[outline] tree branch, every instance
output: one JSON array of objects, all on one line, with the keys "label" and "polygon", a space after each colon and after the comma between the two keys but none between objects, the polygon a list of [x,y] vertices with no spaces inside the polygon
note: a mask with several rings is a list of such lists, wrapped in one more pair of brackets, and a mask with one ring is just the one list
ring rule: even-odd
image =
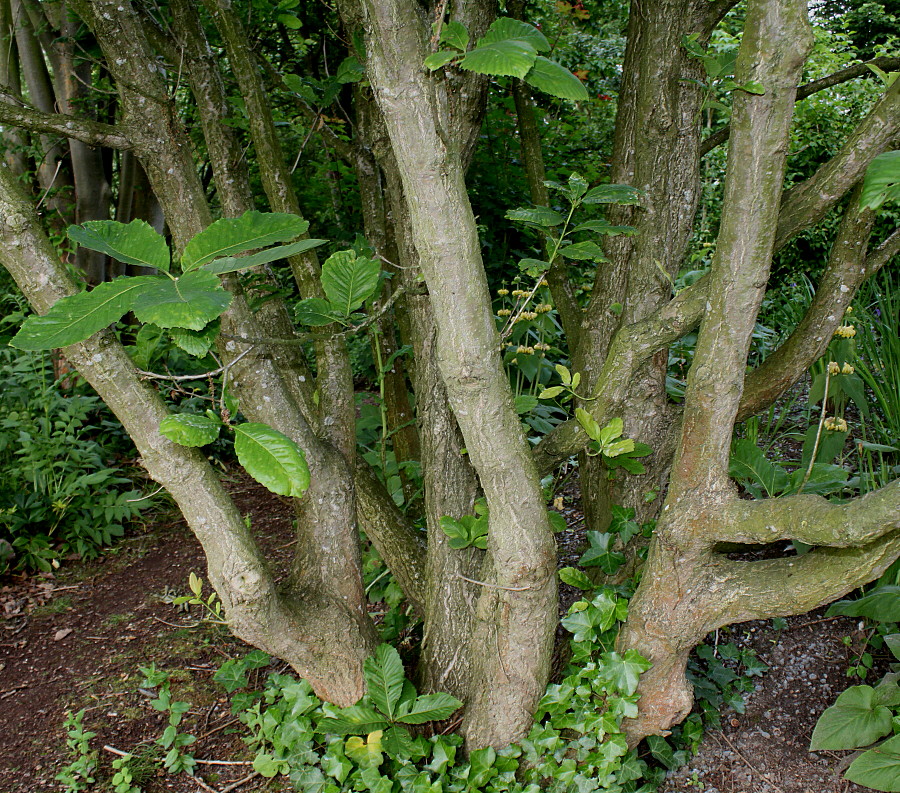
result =
[{"label": "tree branch", "polygon": [[780,540],[797,540],[809,545],[842,548],[863,546],[884,535],[900,529],[900,480],[895,480],[887,485],[843,504],[832,503],[818,495],[801,495],[752,501],[736,500],[722,510],[721,521],[710,527],[710,539],[723,540],[752,544],[769,543]]},{"label": "tree branch", "polygon": [[[861,76],[875,76],[869,65],[873,65],[885,71],[892,71],[900,69],[900,58],[894,57],[880,57],[867,62],[853,65],[827,76],[800,86],[797,92],[797,101],[802,100],[818,92]],[[709,135],[701,144],[699,152],[702,156],[727,141],[730,135],[730,124]]]},{"label": "tree branch", "polygon": [[832,247],[827,266],[806,314],[787,340],[746,377],[741,402],[736,421],[741,421],[770,405],[798,380],[811,364],[825,352],[835,330],[840,323],[860,284],[872,273],[865,258],[866,246],[874,221],[874,212],[859,209],[860,185],[852,196]]},{"label": "tree branch", "polygon": [[783,194],[775,242],[776,251],[802,230],[816,223],[861,179],[872,160],[890,147],[900,131],[900,81],[895,81],[877,103],[870,113],[851,134],[839,152],[803,182],[790,188]]},{"label": "tree branch", "polygon": [[49,133],[80,141],[91,146],[103,146],[115,149],[126,150],[134,148],[126,130],[119,126],[115,126],[63,114],[46,113],[17,104],[20,100],[5,91],[0,92],[0,123],[39,133]]},{"label": "tree branch", "polygon": [[862,547],[848,548],[818,548],[802,556],[752,562],[724,560],[720,563],[729,578],[727,600],[718,624],[722,625],[754,619],[764,619],[803,613],[840,597],[881,575],[900,554],[900,532],[890,532]]}]

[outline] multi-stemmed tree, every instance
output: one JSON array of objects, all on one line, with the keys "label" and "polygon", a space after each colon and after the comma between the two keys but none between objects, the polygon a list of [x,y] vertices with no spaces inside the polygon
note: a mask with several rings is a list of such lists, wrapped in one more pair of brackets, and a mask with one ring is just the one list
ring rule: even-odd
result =
[{"label": "multi-stemmed tree", "polygon": [[[731,622],[802,612],[874,578],[900,553],[900,487],[895,483],[841,506],[812,495],[742,501],[727,474],[733,424],[773,403],[823,353],[857,287],[900,249],[900,232],[870,247],[874,213],[849,193],[900,132],[900,80],[888,88],[836,156],[787,192],[783,188],[793,110],[798,98],[861,73],[852,69],[820,84],[801,86],[811,38],[807,5],[793,0],[749,0],[733,78],[731,124],[704,142],[701,123],[711,81],[704,48],[734,0],[632,3],[612,157],[611,184],[591,187],[576,177],[561,189],[571,202],[608,204],[607,221],[591,230],[633,231],[606,237],[604,247],[551,245],[533,285],[546,276],[581,384],[581,419],[564,422],[532,448],[514,408],[465,179],[478,139],[490,74],[511,77],[534,208],[517,216],[552,231],[559,225],[543,187],[529,87],[577,99],[584,91],[547,58],[544,35],[481,0],[424,5],[412,0],[343,0],[337,5],[350,60],[342,67],[353,98],[350,144],[324,124],[323,111],[295,94],[298,115],[356,170],[366,238],[392,277],[367,304],[368,319],[353,316],[372,291],[370,259],[353,253],[320,266],[312,241],[282,249],[303,302],[298,330],[280,298],[249,305],[272,257],[253,258],[253,283],[238,274],[243,262],[226,256],[297,238],[305,228],[271,104],[294,83],[254,49],[245,11],[227,0],[205,0],[202,8],[177,0],[155,9],[117,0],[70,0],[64,8],[26,1],[31,26],[48,32],[47,53],[66,46],[66,57],[49,58],[55,84],[108,77],[116,92],[100,122],[75,101],[46,106],[8,70],[0,116],[9,141],[27,134],[89,152],[116,150],[119,205],[128,192],[125,163],[137,162],[163,212],[180,277],[160,237],[139,223],[119,232],[75,233],[86,248],[165,273],[115,281],[24,330],[20,345],[57,346],[108,403],[134,439],[150,477],[167,488],[206,550],[209,576],[235,634],[289,662],[326,699],[349,705],[363,694],[362,663],[378,643],[362,587],[358,527],[374,543],[425,626],[419,675],[426,688],[447,690],[465,702],[464,730],[471,746],[503,745],[525,734],[549,676],[557,614],[555,544],[539,479],[592,442],[584,428],[622,419],[626,436],[652,448],[643,474],[610,479],[600,456],[582,455],[581,485],[591,526],[603,529],[615,502],[660,518],[620,642],[652,660],[631,739],[663,730],[687,713],[692,697],[684,673],[688,653],[709,631]],[[254,428],[243,435],[271,455],[272,487],[295,497],[298,541],[289,579],[279,585],[204,455],[159,432],[168,408],[106,325],[129,311],[200,347],[213,338],[229,390]],[[420,459],[425,490],[424,533],[401,512],[355,446],[353,389],[344,326],[361,321],[377,329],[387,355],[401,342],[413,348],[410,362],[385,373],[384,407],[398,460]],[[841,204],[844,212],[815,299],[794,334],[757,369],[746,371],[751,337],[776,250]],[[17,179],[24,168],[12,161],[0,171],[0,259],[40,315],[77,289]],[[721,221],[710,274],[673,295],[673,281],[686,260],[701,193],[701,158],[727,138],[729,151]],[[490,510],[487,548],[452,549],[439,520],[469,514],[482,494]],[[670,403],[665,390],[667,347],[700,328],[683,404]],[[735,561],[718,550],[724,543],[764,544],[788,539],[815,546],[808,554],[757,562]],[[578,303],[568,271],[576,252],[598,262],[590,303]],[[6,15],[7,48],[25,70],[27,41],[7,38],[17,23]],[[233,92],[246,110],[246,142],[230,123]],[[255,161],[264,196],[253,196],[248,161]],[[316,375],[298,342],[313,339]],[[310,477],[305,480],[291,442],[302,450]],[[244,215],[264,205],[278,217]],[[410,425],[408,386],[414,395],[415,426]],[[184,128],[188,110],[200,129]]]}]

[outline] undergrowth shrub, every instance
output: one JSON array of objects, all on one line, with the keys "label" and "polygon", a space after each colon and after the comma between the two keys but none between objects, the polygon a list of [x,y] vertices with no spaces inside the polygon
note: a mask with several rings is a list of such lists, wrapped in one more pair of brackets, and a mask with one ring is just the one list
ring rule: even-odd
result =
[{"label": "undergrowth shrub", "polygon": [[7,552],[0,555],[0,572],[11,566],[49,571],[64,557],[73,553],[84,559],[96,557],[100,549],[124,533],[124,525],[138,517],[150,503],[121,471],[116,457],[134,450],[123,430],[85,384],[72,380],[64,390],[54,379],[50,355],[26,353],[0,347],[0,492],[0,543]]}]

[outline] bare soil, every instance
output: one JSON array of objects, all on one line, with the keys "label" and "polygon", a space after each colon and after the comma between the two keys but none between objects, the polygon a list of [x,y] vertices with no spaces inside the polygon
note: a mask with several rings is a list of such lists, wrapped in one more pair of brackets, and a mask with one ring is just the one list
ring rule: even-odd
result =
[{"label": "bare soil", "polygon": [[[197,778],[156,774],[140,782],[146,792],[207,793],[290,790],[284,783],[253,776],[246,747],[222,689],[211,681],[213,673],[227,658],[241,656],[250,649],[221,629],[201,622],[199,613],[180,611],[170,603],[172,596],[188,593],[188,573],[206,576],[202,550],[179,518],[157,515],[153,526],[121,543],[100,559],[86,563],[70,562],[54,575],[0,577],[0,793],[41,793],[63,789],[53,778],[67,762],[63,722],[67,711],[86,710],[84,727],[98,734],[91,743],[98,753],[98,781],[108,782],[116,751],[160,753],[154,742],[164,730],[164,717],[149,706],[152,693],[139,690],[143,678],[137,667],[152,663],[171,672],[173,696],[193,703],[182,729],[199,737],[192,753],[202,760]],[[825,619],[818,613],[791,619],[787,628],[778,632],[765,622],[735,626],[729,640],[753,647],[771,668],[748,699],[746,714],[723,713],[723,731],[709,733],[698,755],[685,767],[670,774],[662,793],[848,793],[864,790],[841,780],[838,754],[807,752],[809,738],[818,716],[850,682],[844,674],[853,651],[842,642],[845,636],[858,640],[857,624],[845,618]],[[292,511],[290,505],[249,481],[235,480],[229,487],[264,548],[283,566],[290,553]],[[562,556],[578,558],[573,537],[561,536]],[[578,533],[578,514],[568,497],[564,514]]]}]

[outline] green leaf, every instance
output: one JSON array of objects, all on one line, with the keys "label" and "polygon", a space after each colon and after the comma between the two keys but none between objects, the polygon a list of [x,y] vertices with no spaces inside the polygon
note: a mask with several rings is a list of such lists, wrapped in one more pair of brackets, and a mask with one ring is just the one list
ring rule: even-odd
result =
[{"label": "green leaf", "polygon": [[528,42],[516,40],[505,40],[486,44],[469,51],[458,63],[458,67],[478,73],[499,76],[512,76],[523,79],[532,67],[536,59],[537,55],[535,48]]},{"label": "green leaf", "polygon": [[630,236],[635,234],[636,230],[634,227],[625,225],[614,225],[603,219],[596,219],[583,222],[577,225],[571,230],[572,232],[587,231],[613,236],[622,234]]},{"label": "green leaf", "polygon": [[452,20],[443,25],[440,38],[440,43],[454,47],[458,50],[463,51],[467,49],[470,39],[469,34],[465,26],[458,21]]},{"label": "green leaf", "polygon": [[[827,495],[843,489],[847,484],[849,477],[849,472],[841,466],[823,463],[814,463],[809,477],[803,489],[804,494]],[[791,475],[791,487],[786,490],[784,494],[791,494],[796,492],[805,475],[805,469],[799,469]]]},{"label": "green leaf", "polygon": [[601,429],[595,419],[585,410],[579,407],[575,411],[576,418],[587,435],[593,440],[601,443]]},{"label": "green leaf", "polygon": [[787,488],[789,481],[788,475],[781,467],[770,462],[759,448],[751,441],[747,439],[738,439],[732,446],[729,468],[729,475],[735,479],[748,480],[765,488],[767,495],[772,496],[779,494]]},{"label": "green leaf", "polygon": [[559,533],[567,529],[567,524],[565,518],[559,513],[552,511],[548,511],[548,520],[551,530],[555,533]]},{"label": "green leaf", "polygon": [[838,697],[835,703],[822,714],[813,732],[810,747],[810,751],[826,750],[850,749],[868,745],[891,731],[892,719],[890,709],[875,703],[875,692],[873,688],[864,685],[849,688]]},{"label": "green leaf", "polygon": [[424,67],[431,71],[434,71],[444,66],[460,56],[459,52],[451,50],[441,50],[428,56],[424,59]]},{"label": "green leaf", "polygon": [[518,263],[519,269],[531,277],[536,278],[546,272],[550,267],[550,263],[544,260],[539,260],[532,258],[523,258]]},{"label": "green leaf", "polygon": [[559,248],[559,254],[566,258],[576,260],[591,260],[599,262],[608,261],[601,247],[596,243],[592,241],[583,241]]},{"label": "green leaf", "polygon": [[870,164],[866,172],[860,197],[860,209],[868,208],[874,211],[879,208],[883,203],[900,198],[900,151],[890,151],[875,157]]},{"label": "green leaf", "polygon": [[472,544],[468,528],[460,522],[449,516],[444,516],[440,518],[439,524],[442,530],[449,539],[449,546],[456,550],[465,548]]},{"label": "green leaf", "polygon": [[639,204],[644,194],[642,191],[627,185],[610,184],[604,184],[591,189],[584,197],[583,203],[588,204],[607,204],[611,203],[622,204]]},{"label": "green leaf", "polygon": [[278,21],[285,25],[285,27],[295,30],[302,28],[302,22],[298,17],[292,14],[282,13],[277,15]]},{"label": "green leaf", "polygon": [[389,727],[390,723],[380,714],[372,708],[361,705],[354,705],[340,710],[336,716],[323,718],[318,723],[318,732],[331,733],[339,735],[358,734],[368,734],[374,731]]},{"label": "green leaf", "polygon": [[593,531],[588,531],[587,538],[591,547],[583,554],[578,563],[583,567],[594,566],[599,566],[606,575],[613,575],[626,560],[625,554],[613,549],[617,535],[612,533]]},{"label": "green leaf", "polygon": [[156,279],[153,285],[141,291],[134,302],[133,309],[136,317],[142,322],[149,322],[164,328],[179,327],[201,331],[207,324],[220,316],[231,303],[232,295],[224,290],[216,276],[203,270],[184,273],[179,279]]},{"label": "green leaf", "polygon": [[381,765],[383,760],[381,739],[383,733],[380,729],[368,733],[366,741],[356,735],[347,739],[345,746],[345,754],[353,760],[363,769],[374,769]]},{"label": "green leaf", "polygon": [[554,368],[559,375],[563,384],[566,385],[572,385],[572,377],[570,372],[568,368],[558,363]]},{"label": "green leaf", "polygon": [[351,56],[346,58],[339,64],[336,76],[337,81],[342,84],[359,82],[365,78],[365,69],[355,56]]},{"label": "green leaf", "polygon": [[352,250],[336,252],[327,259],[323,266],[321,278],[323,288],[333,310],[346,317],[359,308],[374,292],[378,285],[380,270],[380,266],[377,260],[365,258],[358,258]]},{"label": "green leaf", "polygon": [[624,423],[622,418],[612,418],[601,431],[599,441],[605,446],[623,435],[624,427]]},{"label": "green leaf", "polygon": [[246,669],[242,663],[235,659],[229,659],[219,668],[213,676],[214,680],[225,688],[226,692],[230,694],[239,689],[247,686],[249,683],[246,673]]},{"label": "green leaf", "polygon": [[623,656],[616,652],[605,653],[602,657],[603,661],[599,671],[607,679],[615,685],[618,690],[626,695],[632,695],[636,691],[641,673],[651,668],[652,664],[633,649],[628,649]]},{"label": "green leaf", "polygon": [[72,241],[84,247],[101,252],[123,263],[169,271],[170,253],[164,237],[145,221],[137,219],[127,224],[107,220],[89,221],[80,226],[70,226],[67,230],[67,234]]},{"label": "green leaf", "polygon": [[133,307],[138,296],[165,280],[154,276],[138,276],[140,277],[122,278],[100,284],[92,290],[63,298],[53,305],[45,315],[28,317],[18,332],[9,342],[11,346],[24,350],[42,350],[63,347],[82,341],[118,320]]},{"label": "green leaf", "polygon": [[758,81],[749,81],[739,85],[738,89],[751,94],[760,95],[764,95],[766,91],[763,85]]},{"label": "green leaf", "polygon": [[370,698],[375,706],[391,720],[395,720],[395,708],[401,696],[405,677],[402,663],[399,654],[395,648],[388,644],[382,644],[377,648],[375,656],[367,659],[364,664],[364,673]]},{"label": "green leaf", "polygon": [[554,386],[549,388],[543,389],[538,396],[539,399],[551,399],[556,397],[564,391],[564,386]]},{"label": "green leaf", "polygon": [[539,55],[536,58],[533,66],[524,79],[526,83],[552,96],[575,101],[586,101],[589,97],[587,90],[582,82],[569,70],[555,62]]},{"label": "green leaf", "polygon": [[531,412],[539,403],[538,397],[527,394],[522,394],[515,397],[514,404],[515,411],[519,415],[525,414]]},{"label": "green leaf", "polygon": [[900,586],[892,585],[880,585],[859,599],[853,600],[843,600],[833,603],[826,612],[826,616],[843,615],[853,617],[863,617],[882,622],[900,622]]},{"label": "green leaf", "polygon": [[417,697],[408,712],[398,715],[397,721],[407,724],[421,724],[431,721],[440,721],[449,717],[461,707],[463,703],[451,695],[444,693],[435,693]]},{"label": "green leaf", "polygon": [[584,572],[574,567],[569,566],[560,569],[558,572],[560,580],[565,583],[583,590],[591,590],[595,586]]},{"label": "green leaf", "polygon": [[297,215],[282,213],[264,213],[252,210],[237,218],[223,218],[213,223],[189,241],[181,258],[181,265],[185,272],[198,268],[218,258],[229,256],[296,238],[307,231],[309,223]]},{"label": "green leaf", "polygon": [[222,425],[222,421],[206,415],[181,413],[167,416],[160,422],[159,429],[162,435],[177,444],[189,447],[199,447],[211,443],[217,439]]},{"label": "green leaf", "polygon": [[865,752],[854,760],[845,773],[845,778],[859,785],[877,790],[895,793],[900,790],[900,736],[894,736],[873,749]]},{"label": "green leaf", "polygon": [[246,423],[235,426],[235,451],[239,461],[251,476],[271,491],[280,495],[299,497],[307,490],[310,481],[308,469],[303,452],[291,439],[269,426],[259,423]]},{"label": "green leaf", "polygon": [[325,244],[328,240],[314,239],[305,239],[288,245],[275,247],[244,257],[237,258],[233,257],[227,257],[216,259],[202,266],[203,270],[219,275],[234,272],[287,258]]},{"label": "green leaf", "polygon": [[182,328],[171,328],[168,332],[174,344],[192,356],[202,358],[207,354],[213,345],[220,330],[220,323],[216,321],[210,324],[200,332]]},{"label": "green leaf", "polygon": [[507,211],[505,217],[510,220],[527,223],[542,227],[553,227],[562,224],[565,220],[564,216],[556,211],[546,207],[533,207],[531,208],[522,208]]},{"label": "green leaf", "polygon": [[495,20],[481,39],[477,42],[477,46],[510,40],[514,40],[527,42],[536,52],[545,52],[550,50],[550,46],[545,36],[531,24],[511,18],[502,17]]},{"label": "green leaf", "polygon": [[320,298],[310,298],[301,301],[296,305],[295,314],[298,323],[316,327],[328,325],[338,320],[339,318],[332,309],[330,303],[324,299]]}]

